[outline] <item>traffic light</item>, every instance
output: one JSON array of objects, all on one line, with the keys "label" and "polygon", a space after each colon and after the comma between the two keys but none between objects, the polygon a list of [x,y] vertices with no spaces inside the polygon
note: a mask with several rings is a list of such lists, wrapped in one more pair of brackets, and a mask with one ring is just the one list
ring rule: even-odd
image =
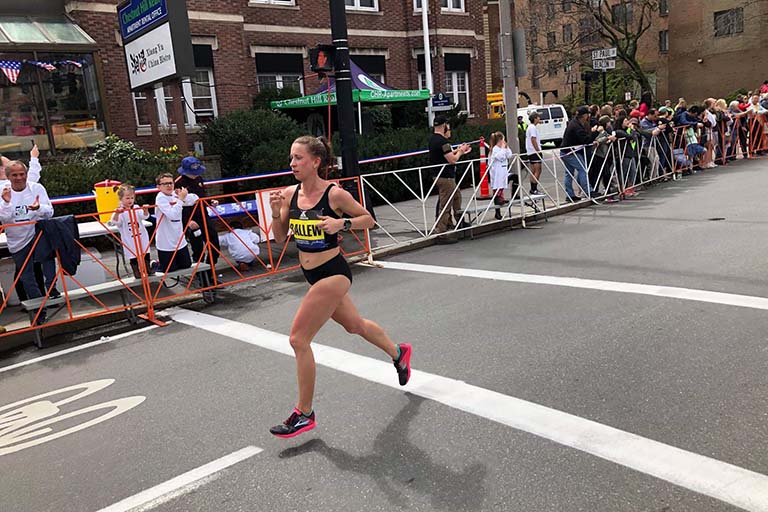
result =
[{"label": "traffic light", "polygon": [[310,50],[309,54],[310,58],[310,69],[315,72],[321,74],[334,72],[335,49],[334,45],[320,44]]}]

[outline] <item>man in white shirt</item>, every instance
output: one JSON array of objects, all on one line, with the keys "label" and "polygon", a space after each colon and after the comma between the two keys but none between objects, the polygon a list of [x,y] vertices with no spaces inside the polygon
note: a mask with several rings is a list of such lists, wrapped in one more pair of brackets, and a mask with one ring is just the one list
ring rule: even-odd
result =
[{"label": "man in white shirt", "polygon": [[166,273],[176,270],[189,268],[192,264],[182,223],[182,215],[183,207],[194,205],[199,198],[196,194],[190,193],[183,187],[174,191],[175,181],[173,175],[169,173],[164,173],[155,178],[159,191],[155,199],[157,220],[155,242],[158,253],[159,270]]},{"label": "man in white shirt", "polygon": [[540,114],[535,111],[530,114],[529,119],[530,123],[526,131],[526,151],[528,155],[528,161],[531,167],[530,188],[530,195],[538,194],[538,186],[542,170],[542,153],[538,129],[537,126],[540,122]]},{"label": "man in white shirt", "polygon": [[241,272],[249,269],[250,265],[255,262],[260,251],[258,244],[260,240],[259,234],[252,231],[235,227],[235,222],[232,226],[233,230],[218,237],[222,248],[227,248],[231,256],[234,260]]},{"label": "man in white shirt", "polygon": [[[27,167],[20,161],[11,161],[5,166],[9,181],[3,182],[0,197],[0,222],[5,225],[8,248],[13,258],[23,286],[28,299],[41,297],[43,294],[36,281],[33,268],[35,255],[29,256],[35,243],[35,221],[52,218],[54,210],[46,191],[41,184],[29,181]],[[50,288],[55,279],[56,271],[55,261],[49,260],[41,261],[46,288]],[[51,297],[59,296],[59,292],[54,287],[51,292]],[[10,226],[17,223],[22,225]]]}]

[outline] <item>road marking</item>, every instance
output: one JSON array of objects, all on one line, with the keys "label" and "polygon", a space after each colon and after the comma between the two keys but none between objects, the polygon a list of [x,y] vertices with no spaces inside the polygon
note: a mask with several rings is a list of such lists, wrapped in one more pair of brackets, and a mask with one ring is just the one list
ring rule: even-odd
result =
[{"label": "road marking", "polygon": [[218,477],[216,474],[263,451],[263,449],[253,446],[248,446],[244,448],[197,468],[187,472],[163,483],[120,501],[99,511],[100,512],[137,512],[149,510],[196,489]]},{"label": "road marking", "polygon": [[72,353],[108,343],[130,336],[148,331],[157,328],[157,325],[152,325],[112,336],[60,351],[36,358],[0,368],[0,373],[9,371],[26,366]]},{"label": "road marking", "polygon": [[575,288],[646,295],[726,305],[763,310],[768,310],[768,298],[756,296],[742,295],[695,289],[655,285],[565,277],[514,273],[417,264],[386,261],[377,261],[377,265],[389,269],[463,277],[467,277],[512,282],[570,287]]},{"label": "road marking", "polygon": [[[0,407],[0,456],[13,453],[54,440],[106,421],[135,407],[144,402],[147,397],[135,396],[112,400],[73,411],[62,411],[63,407],[80,399],[98,392],[114,383],[115,379],[102,379],[55,390]],[[78,416],[85,416],[87,421],[69,427],[57,432],[51,426]],[[91,412],[107,410],[104,414],[93,418]],[[53,401],[53,397],[59,397],[57,401]],[[64,423],[71,424],[71,420]]]},{"label": "road marking", "polygon": [[[464,382],[416,370],[412,371],[411,382],[403,388],[399,386],[391,362],[377,360],[331,347],[312,343],[316,363],[372,382],[408,392],[446,405],[541,437],[613,462],[753,512],[768,512],[768,478],[764,475],[560,411],[468,384]],[[284,354],[294,356],[287,336],[250,325],[184,309],[174,309],[167,311],[176,322]]]}]

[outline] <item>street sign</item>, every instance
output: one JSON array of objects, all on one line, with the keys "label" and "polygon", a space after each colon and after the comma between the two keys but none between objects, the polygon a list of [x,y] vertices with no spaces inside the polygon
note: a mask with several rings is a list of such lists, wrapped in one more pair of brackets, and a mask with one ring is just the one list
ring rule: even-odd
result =
[{"label": "street sign", "polygon": [[614,59],[617,55],[617,51],[615,47],[611,48],[592,50],[592,61],[598,60],[605,59]]},{"label": "street sign", "polygon": [[598,59],[593,61],[592,66],[594,70],[604,70],[615,69],[616,65],[616,59]]},{"label": "street sign", "polygon": [[632,93],[630,92],[625,92],[625,101],[630,101],[632,98]]},{"label": "street sign", "polygon": [[432,107],[452,107],[453,103],[451,98],[442,92],[437,92],[432,98]]}]

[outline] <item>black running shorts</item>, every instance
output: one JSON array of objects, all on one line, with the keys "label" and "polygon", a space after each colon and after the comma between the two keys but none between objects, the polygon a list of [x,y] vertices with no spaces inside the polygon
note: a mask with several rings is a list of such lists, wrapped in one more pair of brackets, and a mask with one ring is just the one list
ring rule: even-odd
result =
[{"label": "black running shorts", "polygon": [[345,258],[339,253],[333,258],[319,266],[309,270],[302,268],[305,277],[311,286],[323,279],[336,275],[342,275],[348,278],[351,284],[352,280],[351,270]]}]

